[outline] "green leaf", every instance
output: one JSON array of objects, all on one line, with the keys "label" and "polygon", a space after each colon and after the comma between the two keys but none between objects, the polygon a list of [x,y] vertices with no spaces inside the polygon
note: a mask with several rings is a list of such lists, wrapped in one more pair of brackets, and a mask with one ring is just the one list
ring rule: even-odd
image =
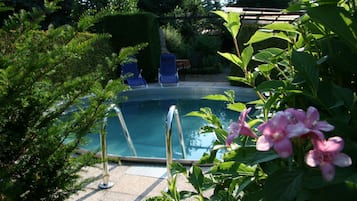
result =
[{"label": "green leaf", "polygon": [[209,100],[222,101],[229,101],[229,98],[227,96],[220,94],[211,94],[213,95],[208,95],[202,98],[205,99]]},{"label": "green leaf", "polygon": [[274,94],[268,98],[268,99],[265,103],[263,109],[264,117],[268,117],[268,115],[272,106],[277,103],[278,100],[280,95],[277,93]]},{"label": "green leaf", "polygon": [[246,69],[247,69],[249,63],[252,57],[254,50],[252,46],[253,45],[249,45],[249,46],[245,48],[242,52],[241,59],[243,64],[243,68]]},{"label": "green leaf", "polygon": [[284,33],[283,32],[275,33],[271,31],[263,30],[258,30],[258,31],[253,34],[253,35],[247,43],[244,43],[247,45],[259,42],[272,38],[279,38],[285,40],[290,43],[291,43],[291,41],[289,37]]},{"label": "green leaf", "polygon": [[243,163],[238,163],[234,161],[226,161],[228,162],[223,162],[216,165],[217,166],[212,167],[211,171],[212,173],[216,173],[216,172],[221,174],[223,173],[230,174],[233,176],[254,176],[254,174],[256,170],[256,166],[250,166]]},{"label": "green leaf", "polygon": [[268,32],[257,30],[259,31],[256,31],[246,44],[251,44],[263,41],[268,39],[273,38],[273,34],[272,32]]},{"label": "green leaf", "polygon": [[211,150],[210,153],[204,153],[203,155],[197,163],[198,164],[212,164],[217,161],[217,160],[216,156],[218,151],[216,150]]},{"label": "green leaf", "polygon": [[353,93],[350,89],[341,87],[342,86],[336,85],[334,83],[333,88],[333,92],[335,93],[336,97],[339,97],[343,102],[346,107],[351,110],[353,109],[354,101],[354,97]]},{"label": "green leaf", "polygon": [[11,7],[6,7],[4,3],[2,2],[0,2],[0,12],[11,11],[15,9]]},{"label": "green leaf", "polygon": [[350,16],[349,12],[344,9],[344,8],[333,5],[324,5],[322,6],[312,7],[307,10],[307,12],[312,19],[316,20],[321,23],[329,29],[335,33],[342,39],[356,52],[357,50],[357,31],[356,16]]},{"label": "green leaf", "polygon": [[273,69],[275,68],[275,65],[273,64],[262,64],[258,66],[258,70],[263,73],[268,73]]},{"label": "green leaf", "polygon": [[192,184],[196,191],[200,194],[202,193],[202,189],[204,178],[202,171],[198,166],[192,166],[189,172],[188,181]]},{"label": "green leaf", "polygon": [[249,105],[263,105],[264,103],[265,102],[261,99],[256,100],[250,101],[245,104]]},{"label": "green leaf", "polygon": [[241,25],[240,20],[240,14],[235,12],[231,12],[227,14],[226,12],[222,11],[210,11],[213,13],[221,17],[225,21],[224,25],[230,33],[234,39],[235,38],[237,37]]},{"label": "green leaf", "polygon": [[227,108],[233,111],[241,112],[246,109],[246,105],[243,103],[230,103],[232,104],[227,104]]},{"label": "green leaf", "polygon": [[186,169],[182,164],[176,162],[172,162],[174,163],[170,164],[170,167],[171,175],[173,175],[181,173],[185,175],[186,175],[187,170]]},{"label": "green leaf", "polygon": [[224,92],[225,96],[227,97],[229,102],[234,103],[235,99],[235,91],[233,90],[227,90],[225,91]]},{"label": "green leaf", "polygon": [[247,122],[250,127],[252,128],[256,126],[257,124],[265,122],[261,119],[254,119],[252,120],[248,122]]},{"label": "green leaf", "polygon": [[212,113],[212,110],[208,107],[203,107],[205,108],[200,108],[200,111],[193,111],[185,115],[186,116],[193,116],[200,117],[205,120],[211,124],[211,126],[205,126],[209,128],[204,128],[206,129],[219,128],[223,127],[222,126],[218,117]]},{"label": "green leaf", "polygon": [[218,51],[218,54],[230,61],[234,64],[238,66],[243,69],[243,65],[244,66],[242,61],[237,55],[230,53],[223,53]]},{"label": "green leaf", "polygon": [[277,91],[280,87],[280,89],[285,88],[285,83],[283,81],[279,80],[267,80],[269,81],[265,81],[259,84],[256,88],[256,90],[263,92],[270,91]]},{"label": "green leaf", "polygon": [[169,188],[168,192],[164,192],[164,195],[167,197],[171,198],[173,200],[180,200],[180,195],[177,189],[176,183],[177,177],[175,174],[172,179],[168,181],[168,190]]},{"label": "green leaf", "polygon": [[224,160],[227,161],[234,161],[238,163],[243,163],[249,165],[254,165],[265,162],[271,161],[276,159],[280,157],[274,152],[272,151],[260,152],[262,151],[257,151],[255,147],[242,147],[228,153],[224,156]]},{"label": "green leaf", "polygon": [[268,49],[261,50],[256,54],[253,56],[253,60],[266,63],[271,63],[275,57],[279,56],[280,55],[285,51],[279,48],[266,48]]},{"label": "green leaf", "polygon": [[198,130],[199,134],[211,133],[214,132],[215,129],[216,128],[210,125],[207,125],[205,126],[200,127],[199,132]]},{"label": "green leaf", "polygon": [[223,129],[219,128],[215,129],[214,131],[217,137],[217,141],[221,144],[224,144],[225,145],[227,135],[227,131]]},{"label": "green leaf", "polygon": [[300,33],[296,30],[295,26],[289,23],[285,23],[277,22],[279,23],[274,23],[264,26],[263,29],[268,29],[272,30],[283,31],[289,32]]},{"label": "green leaf", "polygon": [[240,20],[240,14],[235,12],[232,12],[228,13],[228,21],[225,25],[231,34],[233,38],[236,38],[237,36],[241,25]]},{"label": "green leaf", "polygon": [[300,191],[302,188],[303,175],[304,175],[302,170],[296,169],[291,170],[287,169],[280,169],[268,177],[264,186],[264,190],[266,201],[292,201],[296,200],[297,195]]},{"label": "green leaf", "polygon": [[221,18],[225,20],[225,22],[228,22],[228,14],[226,12],[222,11],[218,11],[220,10],[216,11],[210,11],[213,13],[221,17]]},{"label": "green leaf", "polygon": [[206,114],[201,112],[202,111],[192,111],[188,113],[184,116],[194,116],[204,118],[206,117]]},{"label": "green leaf", "polygon": [[300,77],[300,78],[305,80],[308,88],[309,88],[311,93],[314,95],[316,95],[319,83],[319,71],[316,65],[316,59],[311,55],[305,52],[303,52],[293,51],[291,61],[297,71],[297,73]]},{"label": "green leaf", "polygon": [[282,32],[278,32],[280,33],[273,33],[273,37],[276,38],[278,38],[286,41],[290,43],[293,43],[289,37],[288,36],[288,35]]},{"label": "green leaf", "polygon": [[229,76],[228,75],[228,79],[232,81],[236,81],[244,83],[248,85],[250,85],[249,81],[245,78],[243,77]]},{"label": "green leaf", "polygon": [[246,177],[245,176],[241,182],[240,181],[239,187],[236,193],[237,194],[238,194],[243,191],[244,191],[244,189],[252,183],[255,179],[255,177],[251,177],[247,176]]},{"label": "green leaf", "polygon": [[[345,111],[349,110],[353,110],[352,109],[354,105],[354,97],[353,93],[350,89],[341,87],[337,85],[336,85],[330,81],[324,81],[320,83],[319,88],[318,94],[319,101],[321,101],[325,106],[325,107],[331,109],[329,110],[334,110],[334,114],[333,116],[341,121],[345,118],[346,124],[349,120],[349,116],[351,116]],[[339,113],[343,116],[339,116],[338,114]]]}]

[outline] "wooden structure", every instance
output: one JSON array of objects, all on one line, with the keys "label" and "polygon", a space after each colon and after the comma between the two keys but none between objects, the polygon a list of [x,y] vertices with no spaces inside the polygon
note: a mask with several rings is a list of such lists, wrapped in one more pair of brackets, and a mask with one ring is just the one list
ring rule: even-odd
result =
[{"label": "wooden structure", "polygon": [[291,12],[287,13],[282,10],[283,9],[265,8],[255,8],[233,7],[224,7],[222,10],[226,12],[236,12],[241,14],[241,16],[242,22],[246,23],[265,24],[269,24],[273,22],[287,22],[289,23],[293,21],[299,17],[304,13],[302,12]]}]

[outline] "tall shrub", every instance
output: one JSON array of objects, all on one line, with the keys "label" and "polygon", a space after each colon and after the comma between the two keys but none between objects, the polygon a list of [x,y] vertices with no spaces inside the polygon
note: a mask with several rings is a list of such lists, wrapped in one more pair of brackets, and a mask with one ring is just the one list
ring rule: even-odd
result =
[{"label": "tall shrub", "polygon": [[139,68],[143,69],[142,75],[144,76],[147,81],[157,81],[157,71],[159,66],[159,62],[161,50],[160,44],[159,27],[156,16],[150,13],[138,13],[136,14],[120,14],[104,17],[100,22],[96,24],[96,29],[98,33],[107,33],[111,34],[111,43],[114,50],[117,51],[124,47],[128,46],[132,46],[138,44],[146,43],[149,45],[143,49],[136,56],[138,63]]},{"label": "tall shrub", "polygon": [[[107,106],[110,102],[115,101],[118,93],[126,88],[121,80],[107,80],[104,71],[112,71],[114,67],[125,55],[115,55],[105,58],[103,54],[95,61],[87,62],[90,71],[77,72],[72,70],[88,59],[88,54],[94,50],[99,51],[94,44],[99,40],[104,40],[109,35],[79,34],[88,28],[97,18],[88,16],[81,19],[75,27],[65,25],[57,28],[51,26],[45,31],[39,30],[40,24],[45,18],[47,13],[55,10],[57,4],[45,2],[45,10],[35,9],[31,12],[22,11],[10,17],[0,31],[0,178],[0,200],[64,200],[81,188],[84,183],[78,181],[78,172],[85,166],[97,161],[90,154],[75,156],[74,151],[84,142],[84,138],[103,118],[106,114]],[[64,116],[64,112],[74,108],[78,109]],[[85,99],[87,104],[83,105]]]}]

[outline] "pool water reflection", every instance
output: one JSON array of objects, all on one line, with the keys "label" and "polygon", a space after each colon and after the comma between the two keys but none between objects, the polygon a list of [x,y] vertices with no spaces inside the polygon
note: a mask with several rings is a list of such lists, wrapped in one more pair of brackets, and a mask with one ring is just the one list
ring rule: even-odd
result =
[{"label": "pool water reflection", "polygon": [[[226,109],[224,102],[204,100],[157,100],[126,102],[120,106],[132,140],[137,153],[138,157],[151,158],[165,158],[166,154],[165,147],[165,122],[168,110],[171,105],[176,105],[179,112],[184,136],[184,140],[186,147],[187,159],[192,160],[198,160],[204,153],[209,151],[216,137],[213,133],[203,134],[198,133],[199,128],[207,124],[207,122],[198,117],[185,116],[185,114],[195,110],[200,110],[201,107],[210,107],[213,113],[219,117],[226,128],[231,121],[235,121],[240,114]],[[114,113],[107,119],[107,140],[108,154],[119,156],[132,156],[131,152],[124,136],[122,128],[117,117]],[[182,155],[179,143],[176,122],[173,122],[173,159],[181,159]],[[90,134],[90,143],[83,148],[93,150],[99,149],[99,134]]]}]

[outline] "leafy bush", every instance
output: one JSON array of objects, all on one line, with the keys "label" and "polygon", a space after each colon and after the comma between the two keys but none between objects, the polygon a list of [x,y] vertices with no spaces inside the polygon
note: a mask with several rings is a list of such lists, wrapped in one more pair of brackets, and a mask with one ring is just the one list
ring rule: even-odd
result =
[{"label": "leafy bush", "polygon": [[203,72],[205,68],[215,69],[212,73],[216,73],[221,71],[221,63],[223,63],[220,57],[216,54],[220,47],[222,42],[220,38],[216,36],[201,34],[192,39],[193,44],[192,45],[192,50],[193,52],[190,58],[191,63],[192,67],[192,70],[197,69],[198,72],[202,71]]},{"label": "leafy bush", "polygon": [[[241,25],[238,36],[237,37],[237,42],[239,47],[246,47],[247,45],[246,43],[261,26],[262,25],[254,24],[241,24]],[[251,44],[253,48],[253,49],[258,50],[265,49],[271,47],[275,47],[284,49],[288,47],[288,42],[284,40],[277,38],[270,38],[265,40],[258,43],[255,43]],[[243,72],[232,63],[230,64],[233,64],[230,69],[231,69],[230,75],[235,76],[242,76]],[[255,70],[253,69],[260,64],[258,61],[252,60],[249,63],[247,68],[251,70]],[[232,80],[229,80],[231,85],[234,86],[247,86],[247,85],[241,82],[236,81]],[[231,36],[227,34],[229,36],[224,36],[228,39],[231,40]],[[257,82],[261,82],[261,78],[260,80],[258,77]],[[233,46],[230,47],[234,50]]]},{"label": "leafy bush", "polygon": [[[96,16],[84,16],[75,27],[67,25],[58,27],[49,26],[46,31],[39,30],[40,24],[45,18],[47,12],[55,11],[56,3],[45,1],[45,10],[35,9],[31,12],[22,11],[10,17],[0,31],[1,40],[0,45],[0,116],[0,175],[1,181],[0,200],[64,200],[83,187],[87,181],[79,181],[78,173],[82,167],[98,162],[91,154],[76,156],[75,151],[85,140],[85,136],[98,125],[106,114],[108,104],[117,99],[117,93],[127,88],[120,79],[116,80],[107,80],[106,71],[113,71],[116,65],[128,55],[122,54],[114,54],[104,59],[105,53],[98,49],[98,42],[107,40],[110,36],[80,33],[88,28],[97,20]],[[99,52],[96,58],[88,59],[94,52]],[[64,115],[69,110],[74,108],[80,109]],[[89,69],[83,71],[84,65]],[[84,99],[88,105],[83,106]],[[76,67],[82,69],[77,71]]]},{"label": "leafy bush", "polygon": [[[355,200],[357,193],[356,138],[357,112],[355,79],[356,75],[355,69],[343,68],[343,65],[353,66],[357,52],[355,5],[349,1],[305,1],[291,8],[306,9],[306,14],[292,24],[284,23],[274,23],[263,27],[254,34],[247,43],[248,46],[241,51],[236,39],[240,27],[239,14],[234,13],[214,12],[224,19],[226,27],[233,39],[236,49],[236,53],[218,52],[222,56],[232,62],[242,72],[242,76],[231,76],[230,79],[241,82],[251,87],[257,94],[257,99],[247,103],[236,102],[234,91],[206,96],[205,99],[224,101],[229,109],[240,113],[237,121],[230,124],[228,128],[223,127],[218,117],[211,112],[210,108],[203,108],[199,111],[193,111],[187,115],[201,117],[210,124],[200,129],[204,132],[214,132],[217,137],[212,150],[201,158],[200,164],[213,163],[209,171],[203,172],[199,166],[195,165],[188,171],[182,165],[175,163],[171,165],[173,177],[169,182],[169,191],[159,198],[178,200],[193,196],[200,200],[264,200],[268,201],[309,200],[335,200],[337,195],[340,200]],[[278,38],[290,44],[285,48],[271,47],[254,52],[252,45],[272,38]],[[178,173],[185,174],[195,190],[193,192],[179,191],[175,188],[175,180]],[[203,197],[203,191],[213,188],[213,193],[209,198]],[[260,63],[253,69],[248,69],[251,59]],[[325,49],[327,45],[336,44],[339,52],[335,52],[333,48]],[[216,155],[219,150],[223,152],[223,159],[217,159]],[[336,55],[345,55],[345,61],[336,58]],[[258,83],[256,79],[262,77],[265,81]]]},{"label": "leafy bush", "polygon": [[189,45],[185,43],[185,42],[180,32],[172,26],[169,24],[165,26],[162,26],[162,29],[165,37],[167,48],[170,52],[175,53],[177,58],[188,58],[191,53]]}]

